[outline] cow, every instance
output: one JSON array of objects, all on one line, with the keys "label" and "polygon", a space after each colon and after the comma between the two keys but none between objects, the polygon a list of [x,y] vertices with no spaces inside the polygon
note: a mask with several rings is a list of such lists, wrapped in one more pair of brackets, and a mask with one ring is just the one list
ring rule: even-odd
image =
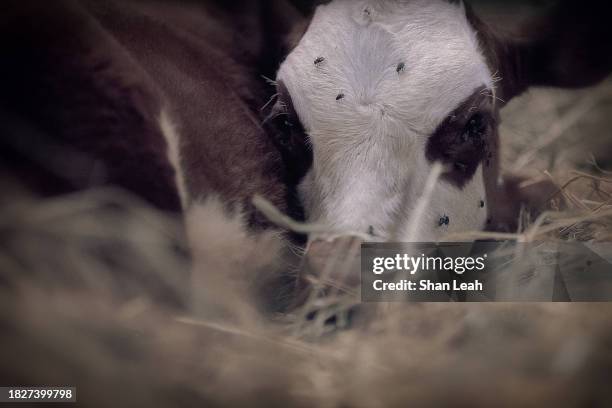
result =
[{"label": "cow", "polygon": [[[108,239],[94,229],[108,220],[77,215],[64,241],[61,222],[49,227],[36,215],[20,229],[21,218],[1,223],[0,236],[8,249],[0,251],[0,323],[2,334],[0,384],[66,384],[78,387],[79,400],[133,406],[249,404],[286,405],[280,388],[305,405],[303,379],[321,391],[320,378],[337,373],[328,367],[357,367],[350,353],[366,335],[368,349],[399,345],[393,330],[368,329],[335,343],[308,330],[287,337],[288,325],[270,327],[269,320],[299,323],[314,316],[307,309],[261,321],[241,283],[255,281],[280,265],[281,279],[259,293],[268,310],[286,311],[302,304],[325,308],[326,302],[304,302],[303,281],[285,275],[287,268],[276,260],[308,244],[307,237],[282,232],[252,202],[260,194],[284,214],[337,232],[364,233],[381,240],[428,240],[464,230],[509,229],[529,195],[499,169],[498,112],[506,102],[532,85],[579,87],[598,83],[612,68],[609,20],[601,4],[565,3],[536,21],[529,21],[521,37],[506,37],[481,21],[466,2],[435,0],[335,0],[324,3],[280,0],[2,0],[0,22],[0,184],[8,174],[41,198],[110,185],[129,191],[156,208],[183,221],[192,254],[193,273],[183,280],[182,245],[166,245],[166,223],[156,223],[150,211],[116,233],[144,237],[143,251],[133,251],[134,240]],[[472,338],[491,330],[486,325],[472,332],[474,316],[494,321],[495,314],[458,314],[447,309],[416,309],[420,318],[397,331],[401,336],[412,331],[411,346],[436,336],[433,349],[454,358],[464,352],[473,358]],[[591,353],[596,344],[579,332],[578,343],[550,343],[564,353],[551,353],[564,373],[590,374],[572,362],[569,372],[566,355]],[[525,328],[564,317],[545,311]],[[91,227],[93,233],[76,246],[74,229]],[[503,310],[502,324],[499,337],[516,332]],[[390,361],[385,354],[364,360],[367,369]],[[504,358],[491,366],[514,380]],[[423,383],[440,387],[435,368]],[[61,199],[46,208],[49,213],[61,213]],[[358,247],[352,240],[343,250],[354,256]],[[306,375],[313,362],[328,368]],[[3,200],[11,200],[15,190],[3,190]],[[549,343],[536,343],[534,357]],[[471,398],[482,390],[471,388],[464,394]],[[388,328],[405,315],[392,315]],[[113,229],[123,218],[108,218]],[[332,355],[333,364],[319,364]],[[324,400],[315,394],[313,405]]]},{"label": "cow", "polygon": [[[24,189],[38,199],[91,190],[121,207],[133,205],[134,196],[181,223],[188,242],[175,242],[179,253],[188,253],[193,269],[187,292],[196,293],[193,310],[212,310],[216,295],[227,296],[214,276],[239,271],[241,281],[253,281],[264,289],[265,306],[290,302],[276,280],[279,259],[294,258],[294,244],[302,245],[305,238],[296,234],[279,234],[267,217],[257,211],[250,201],[258,193],[291,218],[304,219],[296,190],[298,176],[262,124],[262,109],[276,91],[270,84],[281,61],[304,28],[305,17],[287,0],[179,1],[60,0],[52,2],[9,0],[3,4],[0,16],[0,81],[3,92],[0,105],[0,183],[12,187],[3,194],[7,203],[16,199]],[[155,302],[190,303],[153,276]],[[294,281],[280,269],[280,286],[292,288]],[[104,255],[112,260],[117,256],[113,251]],[[54,280],[60,285],[65,282],[55,275]],[[181,277],[182,271],[169,271]],[[268,277],[275,285],[266,285]]]},{"label": "cow", "polygon": [[[466,2],[438,0],[384,1],[333,1],[301,8],[315,11],[302,14],[288,1],[165,1],[61,0],[54,2],[6,1],[1,18],[2,143],[11,149],[2,158],[39,191],[50,194],[104,184],[118,185],[135,193],[162,210],[184,213],[189,226],[210,218],[205,208],[224,209],[238,214],[249,233],[269,230],[275,226],[252,205],[252,197],[258,193],[290,217],[327,226],[334,231],[370,233],[382,239],[433,241],[449,233],[485,229],[510,229],[525,196],[516,183],[504,180],[499,170],[499,109],[531,86],[581,87],[595,84],[609,74],[612,59],[606,45],[612,37],[601,2],[581,5],[565,2],[535,21],[527,21],[519,36],[507,37],[482,21]],[[428,181],[432,182],[430,198],[412,226],[406,226]]]},{"label": "cow", "polygon": [[[277,126],[294,140],[305,140],[312,148],[312,165],[298,187],[309,220],[338,230],[372,232],[383,239],[426,241],[438,240],[448,234],[486,229],[513,230],[520,205],[540,200],[532,196],[534,192],[550,197],[551,185],[542,183],[528,191],[520,191],[517,179],[503,179],[499,167],[499,111],[508,102],[531,86],[579,87],[595,84],[609,73],[612,59],[607,51],[611,32],[604,20],[605,10],[601,3],[575,4],[565,2],[537,21],[529,21],[518,37],[506,37],[481,20],[467,3],[460,1],[360,1],[336,0],[318,7],[305,34],[280,67],[277,77],[279,99],[275,111],[283,114]],[[418,225],[400,225],[414,212],[435,163],[444,165],[443,173],[430,195],[427,207],[412,222]]]},{"label": "cow", "polygon": [[107,185],[117,186],[133,192],[161,210],[176,213],[185,212],[214,196],[230,209],[244,207],[246,225],[256,230],[272,225],[250,205],[252,195],[258,192],[283,211],[299,219],[299,207],[280,153],[261,127],[260,109],[274,92],[263,77],[274,77],[279,61],[286,53],[286,42],[301,15],[286,1],[96,1],[60,0],[52,4],[35,1],[9,1],[4,4],[0,25],[2,48],[0,75],[4,91],[2,101],[2,158],[8,168],[33,190],[46,196]]}]

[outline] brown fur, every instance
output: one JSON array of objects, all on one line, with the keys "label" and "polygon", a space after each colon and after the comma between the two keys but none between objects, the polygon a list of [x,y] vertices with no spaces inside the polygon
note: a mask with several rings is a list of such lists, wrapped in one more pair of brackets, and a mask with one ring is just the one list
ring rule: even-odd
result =
[{"label": "brown fur", "polygon": [[[254,212],[249,201],[257,192],[288,213],[295,200],[292,188],[286,181],[284,163],[279,152],[260,126],[259,110],[271,92],[261,75],[272,76],[280,57],[286,52],[284,40],[298,15],[285,1],[263,2],[136,2],[92,1],[78,2],[63,0],[52,4],[33,1],[9,2],[0,33],[3,51],[0,72],[5,102],[3,110],[32,124],[41,132],[44,143],[61,145],[90,156],[104,166],[106,177],[96,183],[118,185],[135,192],[165,210],[179,210],[179,204],[172,168],[167,159],[166,144],[161,134],[158,121],[162,110],[167,110],[181,138],[179,147],[188,193],[196,201],[213,192],[220,195],[228,205],[246,207],[251,225],[263,225],[266,221]],[[89,185],[75,186],[60,180],[50,192],[63,192]],[[17,131],[8,129],[4,143],[10,146]],[[38,141],[21,153],[29,161],[28,153],[41,147]],[[46,170],[43,162],[41,168],[34,178],[45,177]]]}]

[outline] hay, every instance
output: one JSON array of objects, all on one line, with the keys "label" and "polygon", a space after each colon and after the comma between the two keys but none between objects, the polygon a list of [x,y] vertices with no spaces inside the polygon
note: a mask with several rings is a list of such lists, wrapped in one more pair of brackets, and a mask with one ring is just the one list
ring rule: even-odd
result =
[{"label": "hay", "polygon": [[[193,267],[181,220],[160,213],[123,191],[99,190],[48,200],[15,200],[2,208],[0,223],[0,384],[77,385],[78,399],[90,406],[319,406],[323,407],[452,406],[603,406],[612,401],[609,378],[612,367],[612,304],[387,304],[359,306],[361,319],[351,320],[359,296],[346,281],[354,268],[360,240],[368,237],[337,237],[339,232],[297,223],[281,215],[260,198],[255,203],[264,213],[287,228],[321,235],[323,255],[292,266],[312,287],[301,304],[289,313],[261,315],[248,282],[280,266],[273,257],[256,257],[270,242],[259,243],[244,257],[232,257],[231,269],[223,265],[223,254],[207,267]],[[582,239],[602,242],[612,240],[612,177],[589,157],[583,161],[579,156],[547,166],[560,152],[551,147],[578,130],[581,118],[572,117],[572,125],[560,124],[530,150],[529,135],[519,140],[502,127],[507,161],[527,163],[533,180],[552,178],[569,205],[563,212],[548,212],[533,220],[524,220],[519,231],[509,234],[475,232],[449,238],[492,238],[552,241]],[[556,96],[543,92],[519,101],[529,106],[529,98],[546,98],[552,104]],[[517,111],[516,105],[505,114],[511,128],[513,111],[524,119],[528,109]],[[209,229],[202,240],[214,240],[216,232]],[[590,106],[577,109],[585,114],[598,109]],[[209,285],[192,285],[201,276]]]}]

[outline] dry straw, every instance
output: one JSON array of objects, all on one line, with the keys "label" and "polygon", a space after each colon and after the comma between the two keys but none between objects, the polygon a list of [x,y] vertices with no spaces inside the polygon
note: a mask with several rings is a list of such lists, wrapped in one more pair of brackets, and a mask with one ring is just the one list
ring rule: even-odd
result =
[{"label": "dry straw", "polygon": [[[191,309],[192,299],[209,296],[191,287],[193,274],[223,276],[249,283],[267,271],[288,266],[277,261],[233,263],[230,271],[192,268],[181,220],[162,214],[122,191],[99,190],[48,200],[15,201],[0,214],[0,383],[77,384],[80,401],[92,401],[91,406],[319,406],[324,407],[451,406],[581,406],[612,401],[606,374],[612,371],[612,307],[606,304],[432,304],[360,305],[357,290],[346,282],[354,271],[360,241],[373,238],[365,234],[353,234],[295,222],[258,196],[253,201],[258,209],[281,227],[311,235],[311,242],[328,241],[329,249],[322,266],[314,270],[293,265],[312,288],[300,305],[287,313],[261,315],[248,288],[218,289],[206,317]],[[564,133],[595,107],[593,99],[581,99],[566,119],[559,122],[530,149],[515,152],[517,163],[534,166],[534,180],[552,179],[566,203],[564,211],[545,212],[531,221],[526,215],[519,230],[512,233],[469,232],[448,237],[454,239],[492,238],[552,242],[580,239],[604,241],[612,240],[612,178],[595,164],[587,172],[580,162],[567,161],[546,173],[536,165],[546,160],[547,144],[564,139]],[[406,228],[416,231],[419,210],[428,204],[430,189],[426,187]],[[426,185],[436,182],[441,170],[435,166]],[[214,241],[215,231],[205,235]]]}]

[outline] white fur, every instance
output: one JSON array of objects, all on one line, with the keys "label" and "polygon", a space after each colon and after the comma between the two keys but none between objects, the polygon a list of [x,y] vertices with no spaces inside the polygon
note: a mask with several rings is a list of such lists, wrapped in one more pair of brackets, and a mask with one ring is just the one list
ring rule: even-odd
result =
[{"label": "white fur", "polygon": [[180,153],[180,136],[175,125],[171,120],[169,114],[164,110],[160,113],[159,126],[166,141],[167,147],[168,160],[174,169],[175,173],[175,181],[181,203],[183,210],[188,206],[189,198],[187,191],[186,184],[181,166]]},{"label": "white fur", "polygon": [[[440,0],[384,1],[366,1],[336,0],[318,8],[304,37],[280,68],[277,78],[285,83],[292,97],[293,104],[313,144],[314,164],[300,188],[310,220],[326,223],[335,228],[366,231],[371,225],[376,233],[385,235],[394,229],[403,200],[417,198],[431,168],[424,155],[427,138],[450,112],[482,85],[492,88],[492,78],[474,32],[466,18],[463,6]],[[482,173],[481,169],[463,191],[441,181],[434,192],[434,199],[418,239],[435,239],[449,230],[480,229],[483,225],[487,213],[477,205],[484,196]],[[440,228],[436,222],[445,214],[450,218],[449,227]],[[397,73],[397,66],[404,62],[404,71]],[[320,64],[313,63],[319,56],[326,59]],[[345,98],[335,100],[341,92]]]}]

